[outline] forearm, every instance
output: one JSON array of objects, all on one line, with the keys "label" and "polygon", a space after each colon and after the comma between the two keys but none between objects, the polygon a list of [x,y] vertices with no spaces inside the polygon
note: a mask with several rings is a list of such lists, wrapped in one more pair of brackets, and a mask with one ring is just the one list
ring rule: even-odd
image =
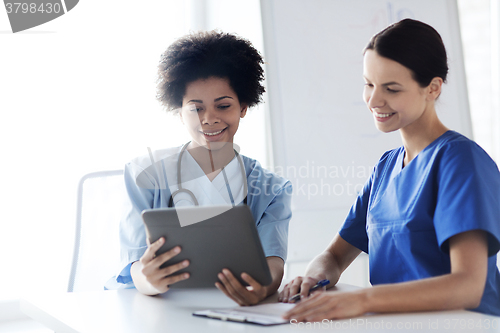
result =
[{"label": "forearm", "polygon": [[278,257],[266,257],[269,267],[272,279],[271,284],[265,287],[266,289],[266,297],[267,297],[275,293],[278,289],[281,283],[283,277],[284,271],[284,263],[282,259]]},{"label": "forearm", "polygon": [[[449,274],[401,283],[379,285],[353,292],[335,292],[317,293],[302,301],[292,309],[284,314],[284,318],[294,318],[300,321],[320,321],[326,318],[333,318],[337,319],[355,317],[367,313],[431,311],[435,310],[472,309],[478,307],[481,301],[487,279],[487,256],[488,252],[486,235],[484,231],[476,230],[462,233],[449,238],[449,249],[451,270]],[[354,256],[355,251],[346,251],[352,255],[348,260],[337,260],[338,267],[341,272]],[[329,251],[335,257],[335,251]],[[321,262],[318,258],[317,262]]]},{"label": "forearm", "polygon": [[152,284],[147,281],[146,276],[142,272],[143,267],[141,261],[135,261],[131,266],[130,270],[133,282],[137,290],[143,294],[148,295],[155,295],[160,294],[158,290],[152,286]]},{"label": "forearm", "polygon": [[469,309],[476,308],[480,303],[484,288],[484,284],[479,284],[467,274],[456,273],[421,280],[394,284],[380,285],[360,291],[366,299],[366,308],[364,312],[405,312],[462,309]]},{"label": "forearm", "polygon": [[366,291],[366,300],[367,312],[392,312],[459,309],[468,308],[476,308],[480,303],[485,287],[487,272],[487,242],[486,235],[483,231],[475,230],[456,235],[449,239],[450,249],[451,273],[431,278],[397,284],[376,286]]},{"label": "forearm", "polygon": [[[482,295],[482,291],[475,280],[465,273],[456,274],[452,273],[442,276],[402,283],[381,285],[352,292],[331,292],[317,293],[302,301],[283,316],[288,319],[294,318],[298,321],[320,321],[324,319],[337,319],[357,317],[366,313],[409,312],[443,310],[474,308],[478,306]],[[484,288],[484,281],[481,286]]]}]

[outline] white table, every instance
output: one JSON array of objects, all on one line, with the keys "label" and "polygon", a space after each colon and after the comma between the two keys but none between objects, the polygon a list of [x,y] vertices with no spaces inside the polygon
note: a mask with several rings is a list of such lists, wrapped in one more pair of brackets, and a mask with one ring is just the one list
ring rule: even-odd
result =
[{"label": "white table", "polygon": [[[237,306],[216,289],[171,290],[164,295],[154,297],[144,296],[134,289],[129,290],[76,293],[67,293],[32,296],[21,301],[21,308],[24,313],[59,333],[72,332],[107,333],[118,332],[123,333],[182,332],[295,332],[316,330],[321,331],[329,330],[337,332],[464,332],[500,332],[500,317],[490,316],[468,311],[457,311],[380,315],[369,315],[348,320],[332,321],[325,321],[321,323],[294,323],[269,327],[229,322],[191,316],[193,311]],[[339,290],[347,290],[353,287],[346,285],[340,285]],[[276,300],[275,296],[267,301]]]}]

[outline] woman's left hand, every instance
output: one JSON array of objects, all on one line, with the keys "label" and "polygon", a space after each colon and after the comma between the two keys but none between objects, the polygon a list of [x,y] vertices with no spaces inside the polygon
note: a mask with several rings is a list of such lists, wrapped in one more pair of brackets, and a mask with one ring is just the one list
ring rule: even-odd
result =
[{"label": "woman's left hand", "polygon": [[227,296],[242,306],[255,305],[267,296],[267,288],[260,284],[249,275],[245,273],[241,274],[242,279],[247,282],[250,286],[248,287],[243,286],[228,269],[224,269],[217,275],[221,283],[218,282],[214,285]]},{"label": "woman's left hand", "polygon": [[366,312],[365,310],[366,298],[363,291],[355,292],[344,292],[328,291],[314,293],[308,298],[301,301],[292,309],[282,316],[286,319],[294,319],[298,322],[307,321],[311,322],[320,321],[327,319],[337,319],[350,318],[362,315]]}]

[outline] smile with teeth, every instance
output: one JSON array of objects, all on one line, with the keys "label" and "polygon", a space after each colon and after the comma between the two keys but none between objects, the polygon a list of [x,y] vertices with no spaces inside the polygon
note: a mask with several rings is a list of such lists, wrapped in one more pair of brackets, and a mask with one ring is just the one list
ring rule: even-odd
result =
[{"label": "smile with teeth", "polygon": [[221,133],[225,130],[225,128],[216,132],[201,132],[205,135],[210,136],[215,136]]},{"label": "smile with teeth", "polygon": [[396,113],[380,113],[374,112],[375,116],[379,118],[386,118],[391,116],[395,114]]}]

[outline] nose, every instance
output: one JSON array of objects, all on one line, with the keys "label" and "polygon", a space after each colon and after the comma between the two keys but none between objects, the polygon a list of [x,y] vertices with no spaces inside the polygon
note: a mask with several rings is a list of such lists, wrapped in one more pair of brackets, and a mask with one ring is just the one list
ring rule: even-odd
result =
[{"label": "nose", "polygon": [[368,108],[373,109],[381,108],[386,105],[385,104],[385,100],[382,93],[379,88],[375,87],[367,87],[365,91],[365,101],[368,107]]},{"label": "nose", "polygon": [[211,125],[216,124],[220,122],[220,119],[216,110],[212,107],[208,107],[205,111],[205,112],[200,113],[200,121],[202,124]]}]

